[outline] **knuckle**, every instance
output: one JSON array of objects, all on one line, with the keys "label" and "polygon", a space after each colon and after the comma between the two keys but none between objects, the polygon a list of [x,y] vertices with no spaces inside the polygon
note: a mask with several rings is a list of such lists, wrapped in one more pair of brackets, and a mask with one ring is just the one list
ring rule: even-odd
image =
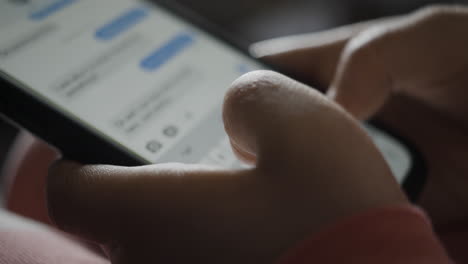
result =
[{"label": "knuckle", "polygon": [[343,55],[345,60],[350,64],[358,64],[362,62],[367,62],[375,58],[379,42],[379,39],[383,38],[386,33],[385,28],[379,26],[375,26],[364,31],[360,33],[355,37],[349,41],[345,48]]},{"label": "knuckle", "polygon": [[468,7],[460,5],[452,4],[451,5],[447,4],[434,4],[422,8],[418,10],[414,13],[414,17],[416,17],[416,20],[424,22],[429,21],[438,21],[447,19],[451,19],[452,17],[457,16],[461,13],[468,13]]},{"label": "knuckle", "polygon": [[443,16],[454,12],[461,7],[457,5],[439,4],[433,4],[424,7],[415,12],[419,13],[424,14],[428,16]]}]

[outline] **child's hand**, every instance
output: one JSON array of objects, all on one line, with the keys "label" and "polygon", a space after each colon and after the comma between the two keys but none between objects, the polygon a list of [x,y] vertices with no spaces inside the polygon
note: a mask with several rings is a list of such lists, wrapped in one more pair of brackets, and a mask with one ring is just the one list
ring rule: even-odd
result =
[{"label": "child's hand", "polygon": [[309,87],[276,73],[268,72],[256,72],[245,75],[236,81],[227,95],[224,107],[224,120],[226,129],[238,155],[256,165],[254,169],[234,171],[180,164],[164,164],[133,168],[100,165],[84,166],[69,162],[60,162],[53,167],[48,182],[49,210],[54,221],[63,229],[102,244],[114,263],[272,263],[302,239],[344,217],[372,208],[405,203],[407,202],[381,155],[357,122],[337,105]]}]

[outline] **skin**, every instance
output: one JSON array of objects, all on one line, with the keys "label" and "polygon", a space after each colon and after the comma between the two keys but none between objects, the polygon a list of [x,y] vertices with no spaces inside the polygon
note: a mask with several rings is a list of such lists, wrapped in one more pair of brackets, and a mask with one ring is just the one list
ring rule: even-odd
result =
[{"label": "skin", "polygon": [[271,263],[278,259],[286,250],[305,237],[342,218],[372,208],[402,204],[407,202],[381,155],[356,121],[340,107],[312,89],[280,74],[264,71],[246,74],[235,82],[227,94],[224,105],[224,120],[227,132],[242,158],[254,158],[255,169],[233,171],[180,164],[167,164],[130,168],[110,166],[82,166],[76,163],[62,162],[52,167],[48,188],[49,211],[56,224],[65,230],[103,244],[114,263],[132,263],[146,261],[180,263],[190,261],[208,263]]},{"label": "skin", "polygon": [[272,40],[257,44],[251,49],[259,56],[293,72],[297,72],[317,81],[323,87],[329,87],[328,96],[338,102],[359,119],[377,117],[415,145],[423,153],[428,169],[428,180],[419,203],[430,215],[438,231],[448,231],[468,221],[468,195],[465,190],[468,185],[468,168],[466,164],[468,149],[467,127],[468,119],[468,105],[465,101],[468,97],[468,54],[466,50],[468,39],[465,30],[468,25],[468,8],[461,6],[431,6],[403,17],[392,18],[352,25],[318,34]]},{"label": "skin", "polygon": [[[48,207],[53,220],[61,229],[101,244],[113,263],[163,262],[180,263],[190,261],[209,263],[272,263],[289,248],[305,238],[348,216],[373,208],[405,204],[406,200],[378,151],[350,113],[361,119],[377,115],[413,142],[425,154],[429,167],[429,179],[420,202],[432,217],[438,229],[451,228],[466,221],[468,196],[464,192],[468,183],[465,162],[467,147],[465,89],[467,85],[468,39],[466,33],[468,14],[467,8],[438,6],[422,10],[407,16],[348,26],[324,33],[278,39],[257,44],[251,49],[256,55],[305,76],[325,87],[330,87],[328,98],[304,85],[279,74],[264,71],[247,74],[235,82],[227,94],[224,105],[224,123],[234,149],[240,158],[254,164],[251,170],[231,171],[185,164],[165,164],[131,168],[102,165],[82,165],[71,162],[58,162],[53,166],[47,183]],[[330,99],[342,104],[346,111]]]}]

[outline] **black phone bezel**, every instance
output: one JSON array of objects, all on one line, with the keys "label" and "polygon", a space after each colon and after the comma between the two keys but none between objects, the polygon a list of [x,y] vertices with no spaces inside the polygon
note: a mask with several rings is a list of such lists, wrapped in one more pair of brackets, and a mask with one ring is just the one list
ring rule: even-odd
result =
[{"label": "black phone bezel", "polygon": [[[0,77],[0,85],[2,92],[0,99],[0,113],[8,120],[38,136],[47,142],[59,148],[66,158],[89,164],[111,164],[127,166],[134,166],[148,164],[143,159],[126,151],[124,147],[114,142],[110,142],[107,138],[88,127],[71,118],[17,86],[14,82]],[[217,26],[191,10],[173,1],[167,0],[158,0],[156,1],[148,1],[179,17],[183,20],[203,30],[230,47],[255,60],[259,61],[248,52],[246,44],[240,42]],[[402,186],[412,201],[416,200],[425,183],[425,165],[419,152],[408,141],[377,122],[371,122],[371,124],[386,132],[398,140],[409,150],[412,160],[410,170]],[[268,68],[280,72],[300,81],[311,83],[303,76],[298,76],[261,60],[260,62]]]}]

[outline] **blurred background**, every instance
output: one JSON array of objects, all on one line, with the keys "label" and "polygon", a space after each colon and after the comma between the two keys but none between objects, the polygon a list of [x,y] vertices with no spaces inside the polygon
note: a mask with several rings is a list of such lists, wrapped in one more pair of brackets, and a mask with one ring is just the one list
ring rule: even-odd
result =
[{"label": "blurred background", "polygon": [[189,7],[239,38],[248,42],[253,42],[279,36],[323,30],[341,25],[379,17],[407,13],[429,4],[467,4],[468,0],[453,1],[415,0],[242,0],[230,1],[200,0],[177,0],[182,4]]},{"label": "blurred background", "polygon": [[[426,5],[440,3],[452,3],[467,4],[468,0],[460,1],[403,0],[238,0],[234,1],[218,0],[177,0],[182,4],[195,11],[223,29],[241,41],[247,44],[266,39],[280,36],[324,30],[341,25],[379,17],[407,13]],[[0,119],[0,168],[18,130]],[[0,176],[0,191],[1,189],[1,174]]]}]

